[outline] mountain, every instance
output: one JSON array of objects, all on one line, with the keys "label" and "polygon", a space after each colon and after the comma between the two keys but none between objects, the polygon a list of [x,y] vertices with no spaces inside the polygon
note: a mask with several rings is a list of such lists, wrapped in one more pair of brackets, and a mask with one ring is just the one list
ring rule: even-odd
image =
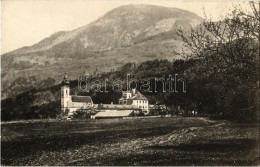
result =
[{"label": "mountain", "polygon": [[[105,72],[119,67],[129,62],[135,62],[137,63],[153,59],[178,59],[179,57],[174,55],[174,51],[180,51],[182,46],[181,39],[175,34],[175,29],[180,26],[187,31],[192,27],[194,27],[201,23],[202,18],[191,12],[175,8],[171,8],[149,5],[125,5],[117,8],[107,13],[102,17],[91,23],[71,31],[63,31],[57,32],[35,44],[31,46],[21,48],[5,54],[1,56],[2,60],[2,99],[14,94],[6,93],[15,87],[20,86],[12,83],[18,83],[17,79],[22,80],[36,75],[37,83],[52,77],[56,83],[60,82],[66,69],[70,78],[75,79],[86,70],[90,75],[96,70],[99,72]],[[29,89],[32,85],[28,84]]]}]

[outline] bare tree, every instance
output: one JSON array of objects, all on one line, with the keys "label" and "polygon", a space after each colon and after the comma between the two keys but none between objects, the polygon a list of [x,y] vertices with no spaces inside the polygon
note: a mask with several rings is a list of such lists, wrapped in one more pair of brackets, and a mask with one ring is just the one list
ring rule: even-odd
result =
[{"label": "bare tree", "polygon": [[[182,39],[184,43],[184,48],[182,53],[178,53],[187,58],[191,58],[201,60],[204,68],[204,72],[211,73],[220,73],[224,76],[228,76],[243,84],[247,81],[258,81],[259,77],[258,71],[259,65],[259,36],[260,28],[259,3],[253,2],[249,2],[250,8],[251,10],[247,12],[243,11],[239,6],[234,9],[232,13],[226,16],[220,21],[215,22],[211,20],[204,20],[202,24],[195,29],[191,28],[191,30],[188,34],[183,31],[182,28],[178,28],[176,32]],[[184,50],[188,50],[191,52],[184,52]]]},{"label": "bare tree", "polygon": [[[233,105],[232,107],[237,109],[244,113],[245,109],[251,109],[255,110],[255,105],[259,106],[259,95],[254,92],[259,92],[259,66],[260,16],[259,14],[260,2],[249,2],[249,9],[246,11],[242,10],[242,6],[237,6],[230,14],[223,17],[218,21],[213,21],[210,19],[205,19],[202,24],[201,24],[195,28],[191,28],[190,32],[184,32],[181,27],[176,30],[176,33],[180,36],[184,43],[184,47],[182,53],[177,53],[187,59],[195,59],[199,62],[197,66],[193,67],[192,72],[197,74],[198,79],[206,80],[210,80],[210,86],[213,91],[215,98],[214,107],[220,100],[219,104],[223,106],[225,102],[228,106]],[[239,99],[242,94],[244,100],[243,105],[240,105],[241,99]]]}]

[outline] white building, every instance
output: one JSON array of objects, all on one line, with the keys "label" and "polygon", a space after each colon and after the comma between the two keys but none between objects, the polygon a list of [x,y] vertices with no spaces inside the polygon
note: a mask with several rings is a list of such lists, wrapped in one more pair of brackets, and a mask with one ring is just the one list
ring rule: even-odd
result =
[{"label": "white building", "polygon": [[70,81],[67,79],[67,75],[65,72],[64,78],[62,82],[61,93],[61,109],[63,113],[67,113],[68,115],[72,115],[74,111],[81,109],[85,109],[93,107],[93,102],[90,96],[76,96],[70,95],[70,89],[69,85]]},{"label": "white building", "polygon": [[119,104],[123,104],[132,105],[137,107],[141,109],[144,113],[144,114],[148,114],[149,112],[149,102],[147,98],[138,91],[136,89],[132,89],[131,93],[130,91],[124,91],[122,94],[122,96],[119,100]]}]

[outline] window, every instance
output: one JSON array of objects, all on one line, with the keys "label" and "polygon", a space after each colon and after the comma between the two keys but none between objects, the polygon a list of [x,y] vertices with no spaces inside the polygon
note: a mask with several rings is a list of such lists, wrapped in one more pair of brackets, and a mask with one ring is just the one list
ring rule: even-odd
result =
[{"label": "window", "polygon": [[66,91],[66,95],[68,95],[67,89]]}]

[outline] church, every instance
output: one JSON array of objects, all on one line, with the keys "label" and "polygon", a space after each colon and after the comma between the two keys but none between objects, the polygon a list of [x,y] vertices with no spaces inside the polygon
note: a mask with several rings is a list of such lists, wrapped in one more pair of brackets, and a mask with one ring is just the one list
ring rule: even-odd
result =
[{"label": "church", "polygon": [[93,107],[93,102],[90,96],[84,96],[70,95],[70,85],[69,87],[70,82],[67,77],[67,75],[65,72],[64,78],[62,82],[61,93],[61,111],[64,113],[68,113],[69,115],[76,111],[76,110],[90,108],[88,107]]},{"label": "church", "polygon": [[65,74],[62,82],[61,93],[61,110],[64,115],[68,115],[69,116],[71,115],[78,110],[81,110],[92,109],[96,111],[96,114],[91,116],[92,119],[113,118],[117,118],[130,116],[137,115],[141,113],[144,113],[145,115],[149,113],[149,102],[147,98],[138,91],[136,89],[132,89],[132,91],[124,91],[122,92],[122,96],[118,101],[119,104],[94,104],[91,97],[89,96],[84,96],[70,95],[70,80],[69,82],[66,72]]}]

